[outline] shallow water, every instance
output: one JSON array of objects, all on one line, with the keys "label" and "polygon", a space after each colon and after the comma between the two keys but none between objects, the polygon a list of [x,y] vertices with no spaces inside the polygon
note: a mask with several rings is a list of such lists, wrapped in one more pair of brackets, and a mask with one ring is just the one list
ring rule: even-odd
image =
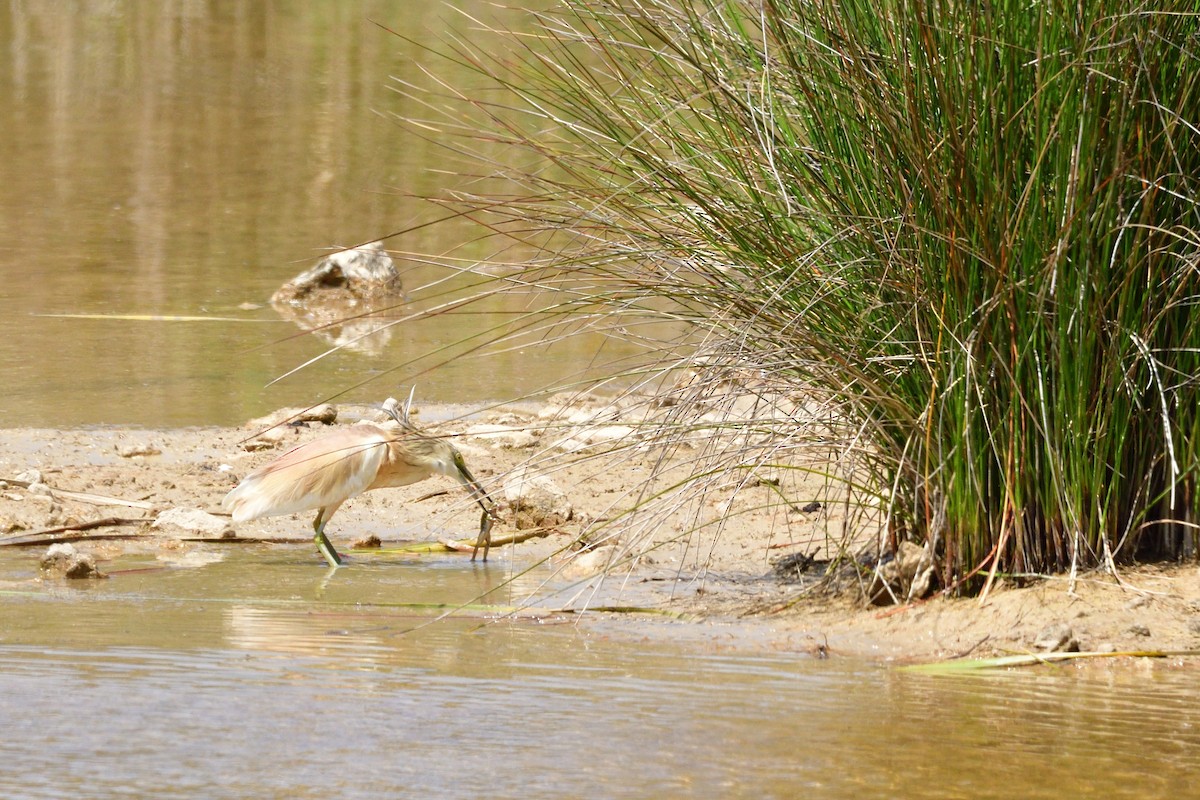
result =
[{"label": "shallow water", "polygon": [[[10,557],[2,567],[5,592],[0,608],[0,796],[7,797],[654,797],[1183,797],[1198,781],[1195,670],[1181,668],[1108,672],[1048,669],[964,676],[920,675],[864,661],[730,647],[727,632],[665,623],[656,629],[538,614],[505,619],[475,609],[436,623],[433,611],[404,604],[469,602],[507,577],[506,565],[475,566],[463,558],[370,560],[329,574],[304,547],[223,550],[224,559],[187,567],[126,557],[105,565],[113,577],[84,586],[33,582],[33,553]],[[513,600],[503,587],[485,599],[497,605]]]},{"label": "shallow water", "polygon": [[[433,66],[454,88],[467,91],[477,79],[423,49],[457,37],[496,49],[479,24],[440,0],[351,0],[340,2],[139,3],[118,1],[80,4],[17,2],[0,4],[0,109],[4,109],[4,135],[0,137],[0,351],[5,390],[0,396],[0,427],[123,424],[154,426],[236,424],[285,405],[315,403],[369,380],[346,399],[377,402],[417,384],[419,401],[468,403],[511,398],[561,379],[596,355],[597,338],[548,348],[529,346],[481,361],[469,356],[441,365],[455,351],[443,349],[473,332],[493,329],[527,310],[530,298],[514,291],[476,309],[398,325],[268,388],[267,383],[324,352],[331,343],[282,319],[266,302],[276,288],[334,248],[355,245],[412,227],[412,233],[389,239],[411,301],[390,316],[428,308],[465,289],[465,279],[421,290],[495,254],[500,243],[481,239],[483,229],[463,222],[422,226],[447,212],[417,198],[459,189],[453,156],[394,122],[423,110],[395,90],[403,82],[430,85],[423,70]],[[470,12],[497,25],[529,26],[530,13],[481,4]]]}]

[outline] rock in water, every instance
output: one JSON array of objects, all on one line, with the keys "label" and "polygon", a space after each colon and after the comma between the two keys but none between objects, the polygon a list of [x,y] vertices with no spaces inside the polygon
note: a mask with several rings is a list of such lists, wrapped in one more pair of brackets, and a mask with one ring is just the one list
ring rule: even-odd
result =
[{"label": "rock in water", "polygon": [[374,242],[358,248],[335,253],[321,260],[315,267],[298,275],[278,289],[271,299],[273,304],[300,304],[332,302],[336,303],[367,302],[399,298],[403,291],[399,274],[392,259],[384,249],[382,242]]},{"label": "rock in water", "polygon": [[69,543],[58,543],[50,546],[40,560],[39,565],[42,571],[52,575],[73,579],[102,578],[106,576],[99,571],[92,556],[78,551]]}]

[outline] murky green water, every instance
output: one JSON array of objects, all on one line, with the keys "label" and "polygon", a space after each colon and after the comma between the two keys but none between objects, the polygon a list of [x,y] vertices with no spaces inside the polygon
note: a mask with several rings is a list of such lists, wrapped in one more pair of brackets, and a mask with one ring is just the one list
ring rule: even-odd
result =
[{"label": "murky green water", "polygon": [[[937,678],[847,659],[816,660],[796,653],[731,650],[728,631],[664,626],[640,631],[550,617],[498,620],[475,614],[426,626],[433,614],[401,603],[468,601],[506,576],[504,565],[478,566],[456,557],[417,561],[375,560],[328,574],[304,548],[238,549],[207,565],[146,570],[154,561],[123,559],[110,563],[112,578],[84,587],[31,583],[34,554],[11,556],[0,568],[6,589],[0,607],[0,795],[5,798],[478,797],[516,798],[607,797],[905,797],[1187,797],[1200,779],[1194,669],[1078,673],[1065,669]],[[508,603],[507,589],[487,599]]]},{"label": "murky green water", "polygon": [[[647,623],[639,628],[543,619],[487,620],[475,615],[428,625],[432,613],[406,604],[466,602],[504,579],[504,566],[472,567],[462,558],[358,563],[329,577],[307,547],[232,550],[213,563],[183,568],[128,558],[106,565],[114,577],[87,587],[35,582],[34,553],[5,550],[0,565],[0,798],[755,797],[1187,797],[1198,783],[1195,668],[1079,673],[1067,669],[957,677],[921,676],[870,663],[728,647],[728,631]],[[370,23],[374,19],[426,43],[442,36],[487,36],[448,4],[407,0],[316,3],[242,1],[225,3],[7,3],[0,7],[0,277],[0,427],[110,423],[164,425],[235,423],[282,405],[314,402],[371,376],[381,376],[348,399],[379,399],[416,381],[423,400],[472,402],[511,397],[555,380],[595,356],[596,344],[459,361],[418,377],[419,365],[384,371],[508,318],[527,298],[501,298],[482,315],[448,316],[403,326],[376,352],[343,352],[268,390],[265,383],[325,349],[264,306],[247,310],[331,246],[354,244],[430,220],[440,212],[411,198],[449,185],[444,154],[388,122],[387,115],[416,113],[388,84],[388,75],[420,82],[425,52]],[[421,228],[390,243],[400,252],[444,254],[467,264],[492,253],[474,228],[451,224]],[[229,316],[245,322],[61,318],[44,314]],[[401,265],[410,288],[441,279],[445,270],[408,258]],[[748,625],[739,632],[761,646],[770,636]],[[461,4],[473,13],[497,13],[484,4]],[[436,301],[416,291],[415,307]],[[512,602],[506,589],[489,601]]]}]

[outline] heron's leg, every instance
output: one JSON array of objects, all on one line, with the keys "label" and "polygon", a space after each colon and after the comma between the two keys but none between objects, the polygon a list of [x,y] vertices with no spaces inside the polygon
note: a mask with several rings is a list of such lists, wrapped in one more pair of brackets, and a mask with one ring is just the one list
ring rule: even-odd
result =
[{"label": "heron's leg", "polygon": [[472,561],[474,561],[481,545],[484,547],[484,551],[482,561],[486,562],[490,548],[491,530],[495,520],[485,507],[481,520],[481,525],[480,532],[472,552]]},{"label": "heron's leg", "polygon": [[326,513],[328,508],[320,508],[313,524],[315,533],[314,541],[320,553],[331,567],[339,567],[343,561],[323,531],[324,527],[332,513]]}]

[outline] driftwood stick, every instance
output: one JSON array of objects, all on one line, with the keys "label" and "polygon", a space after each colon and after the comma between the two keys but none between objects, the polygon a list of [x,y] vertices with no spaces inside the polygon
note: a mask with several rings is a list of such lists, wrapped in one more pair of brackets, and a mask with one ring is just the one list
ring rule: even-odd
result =
[{"label": "driftwood stick", "polygon": [[149,518],[127,518],[109,517],[101,519],[24,533],[8,537],[0,538],[0,546],[33,546],[91,539],[122,539],[135,538],[147,535],[140,533],[127,533],[88,535],[81,532],[97,528],[140,524],[153,521]]},{"label": "driftwood stick", "polygon": [[[542,538],[558,530],[554,527],[538,527],[513,532],[492,537],[490,546],[495,547],[510,544],[517,544],[535,538]],[[472,552],[475,548],[475,543],[471,541],[444,539],[438,539],[439,543],[449,550],[457,552]]]},{"label": "driftwood stick", "polygon": [[[401,553],[420,554],[454,552],[472,552],[475,548],[475,540],[465,541],[445,538],[434,541],[423,541],[405,542],[393,547],[373,548],[354,548],[355,554],[390,554]],[[521,543],[530,539],[544,537],[558,530],[552,526],[522,530],[492,538],[491,545],[496,546]]]},{"label": "driftwood stick", "polygon": [[[154,509],[154,505],[145,501],[123,499],[104,495],[60,489],[53,487],[49,487],[52,495],[58,497],[96,505],[113,505],[124,506],[146,510]],[[30,486],[30,482],[9,478],[0,478],[0,482],[26,489]]]},{"label": "driftwood stick", "polygon": [[262,537],[237,535],[232,536],[188,537],[178,537],[178,541],[219,544],[255,544],[259,543],[276,544],[310,544],[312,539],[294,536],[288,537]]}]

